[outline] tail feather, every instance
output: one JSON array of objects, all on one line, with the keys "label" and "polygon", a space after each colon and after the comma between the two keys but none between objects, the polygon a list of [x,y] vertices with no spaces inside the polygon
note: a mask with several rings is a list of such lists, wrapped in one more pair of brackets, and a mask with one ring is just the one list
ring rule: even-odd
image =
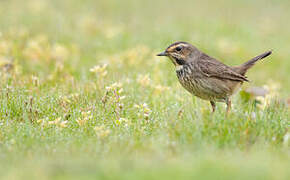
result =
[{"label": "tail feather", "polygon": [[272,51],[268,51],[264,53],[255,57],[250,60],[239,66],[233,67],[235,71],[241,74],[241,75],[245,75],[245,74],[249,68],[250,68],[259,60],[263,59],[272,54]]}]

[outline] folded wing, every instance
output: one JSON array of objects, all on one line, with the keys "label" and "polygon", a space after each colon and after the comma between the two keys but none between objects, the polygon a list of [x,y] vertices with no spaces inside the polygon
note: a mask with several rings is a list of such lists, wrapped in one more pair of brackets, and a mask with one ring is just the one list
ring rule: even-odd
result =
[{"label": "folded wing", "polygon": [[246,77],[238,73],[231,69],[232,68],[228,66],[205,54],[204,53],[198,61],[198,66],[203,74],[208,77],[213,77],[219,79],[225,79],[235,81],[243,82],[248,80]]}]

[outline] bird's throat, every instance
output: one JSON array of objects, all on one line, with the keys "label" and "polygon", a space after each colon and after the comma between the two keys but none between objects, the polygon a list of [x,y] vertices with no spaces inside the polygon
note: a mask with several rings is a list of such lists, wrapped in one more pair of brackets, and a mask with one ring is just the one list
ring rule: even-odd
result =
[{"label": "bird's throat", "polygon": [[181,59],[175,58],[175,60],[177,64],[178,65],[182,65],[186,64],[186,61],[185,61]]},{"label": "bird's throat", "polygon": [[187,62],[183,60],[178,58],[174,58],[175,63],[174,61],[174,63],[176,68],[176,71],[181,71],[184,67],[184,66],[186,63]]},{"label": "bird's throat", "polygon": [[176,65],[176,71],[179,71],[183,69],[183,65]]}]

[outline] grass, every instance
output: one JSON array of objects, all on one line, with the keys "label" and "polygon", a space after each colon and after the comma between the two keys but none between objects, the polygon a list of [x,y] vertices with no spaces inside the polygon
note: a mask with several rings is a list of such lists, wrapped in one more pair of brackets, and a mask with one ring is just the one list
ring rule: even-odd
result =
[{"label": "grass", "polygon": [[[289,106],[286,101],[289,97],[290,83],[288,53],[290,36],[288,30],[290,26],[287,21],[290,16],[290,4],[287,0],[274,1],[260,0],[254,1],[196,1],[143,1],[125,0],[116,2],[112,0],[100,1],[87,0],[83,1],[73,0],[32,0],[26,1],[13,0],[0,2],[0,88],[0,178],[5,179],[158,179],[289,179],[290,158],[289,149]],[[242,91],[233,98],[233,112],[225,119],[225,106],[219,103],[216,113],[211,115],[209,103],[193,97],[179,85],[171,62],[154,56],[176,40],[183,40],[191,42],[207,53],[231,65],[237,65],[269,49],[274,49],[273,55],[259,63],[247,74],[252,83],[245,84]],[[252,97],[243,90],[255,86],[267,86],[269,93],[265,98]]]}]

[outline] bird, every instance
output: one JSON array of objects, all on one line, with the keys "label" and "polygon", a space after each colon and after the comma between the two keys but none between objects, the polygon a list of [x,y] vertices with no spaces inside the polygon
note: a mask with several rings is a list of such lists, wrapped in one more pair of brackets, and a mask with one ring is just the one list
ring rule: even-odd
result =
[{"label": "bird", "polygon": [[219,102],[226,103],[226,114],[230,113],[231,107],[231,98],[240,88],[244,82],[249,82],[248,78],[245,76],[247,71],[258,61],[267,57],[272,54],[272,51],[267,51],[261,54],[238,66],[229,66],[214,58],[202,52],[198,48],[191,44],[183,41],[179,41],[172,44],[166,48],[164,52],[157,54],[157,56],[165,56],[169,58],[174,65],[178,79],[180,83],[188,92],[197,97],[210,102],[212,109],[213,114],[216,109],[216,103]]}]

